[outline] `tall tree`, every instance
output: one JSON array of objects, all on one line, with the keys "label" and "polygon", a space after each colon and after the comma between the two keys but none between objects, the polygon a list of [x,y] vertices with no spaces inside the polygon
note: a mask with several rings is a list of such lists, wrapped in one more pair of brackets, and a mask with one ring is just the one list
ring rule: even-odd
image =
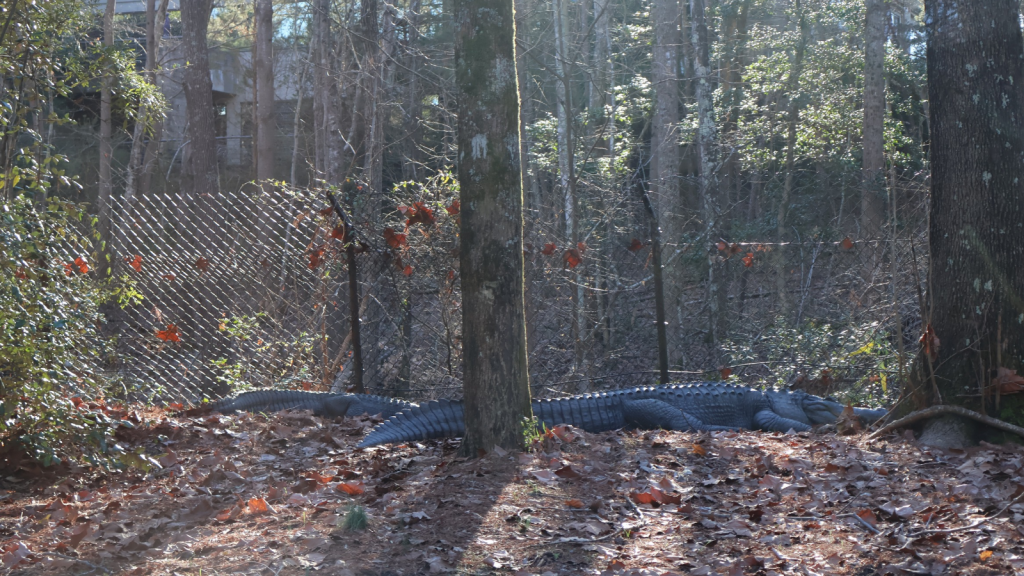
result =
[{"label": "tall tree", "polygon": [[521,419],[531,414],[528,378],[524,306],[523,201],[519,149],[519,107],[516,71],[513,0],[455,0],[454,19],[456,33],[455,64],[458,99],[458,174],[462,210],[460,230],[460,269],[463,306],[463,337],[466,434],[461,448],[467,456],[498,446],[509,448],[522,446]]},{"label": "tall tree", "polygon": [[[151,190],[152,176],[157,166],[157,160],[161,147],[161,141],[164,125],[163,118],[154,120],[153,135],[146,145],[141,167],[141,172],[138,184],[135,188],[142,194]],[[160,0],[153,22],[152,35],[149,34],[150,28],[147,22],[147,68],[152,61],[153,67],[153,75],[150,82],[157,83],[155,71],[161,57],[160,47],[163,35],[163,29],[168,7],[168,0]]]},{"label": "tall tree", "polygon": [[1022,401],[999,397],[999,371],[1003,368],[1020,371],[1024,366],[1024,228],[1024,88],[1019,79],[1024,78],[1024,51],[1017,0],[926,0],[928,90],[930,109],[932,172],[929,241],[931,256],[928,296],[931,320],[911,385],[919,404],[948,403],[972,406],[984,410],[1002,405],[1002,416],[1019,420]]},{"label": "tall tree", "polygon": [[[188,171],[192,186],[186,192],[194,201],[205,204],[219,194],[217,150],[214,128],[213,90],[210,75],[207,39],[212,0],[190,0],[181,3],[182,34],[186,64],[183,83],[188,121],[189,154]],[[197,236],[197,247],[207,251],[218,245],[221,229],[215,222],[207,222]],[[204,210],[203,218],[218,217],[216,210]]]},{"label": "tall tree", "polygon": [[[100,114],[100,134],[99,149],[100,153],[99,176],[99,193],[98,197],[99,211],[99,230],[102,244],[106,247],[104,252],[109,249],[112,227],[111,219],[112,179],[112,89],[113,79],[108,65],[108,71],[104,76],[102,80]],[[103,44],[109,51],[113,46],[114,30],[115,0],[107,0],[103,20]],[[105,275],[109,273],[109,263],[103,262],[102,269]]]},{"label": "tall tree", "polygon": [[651,196],[667,242],[672,245],[679,241],[679,230],[676,224],[680,210],[679,183],[680,158],[679,141],[680,101],[678,70],[679,66],[679,49],[681,45],[681,33],[678,26],[680,15],[679,0],[653,0],[651,14],[654,27],[654,45],[652,51],[652,79],[654,90],[654,101],[651,132]]},{"label": "tall tree", "polygon": [[213,90],[210,75],[207,36],[212,0],[191,0],[182,3],[181,11],[183,43],[186,63],[183,86],[186,99],[189,145],[192,150],[190,171],[194,180],[192,192],[196,195],[217,193],[219,189],[218,180],[216,146],[214,126]]},{"label": "tall tree", "polygon": [[[571,24],[566,0],[553,0],[555,56],[557,112],[557,140],[560,191],[563,195],[565,240],[570,250],[577,249],[579,238],[578,202],[573,127],[574,116],[573,93],[571,80],[572,74],[570,54],[570,42]],[[582,363],[582,317],[583,283],[577,270],[575,287],[572,291],[572,321],[571,330],[574,352],[573,371],[578,371]]]},{"label": "tall tree", "polygon": [[274,109],[275,105],[273,52],[273,11],[272,0],[256,0],[255,13],[256,24],[254,70],[255,74],[256,136],[255,146],[256,152],[256,179],[260,181],[273,179],[274,173],[274,138],[276,130]]},{"label": "tall tree", "polygon": [[[701,217],[704,222],[705,234],[709,244],[714,243],[719,236],[719,209],[717,167],[717,129],[714,116],[712,75],[710,57],[710,45],[705,4],[705,0],[691,0],[692,43],[694,50],[695,95],[697,103],[697,146],[699,161],[699,172],[698,187],[701,204]],[[719,339],[725,300],[724,283],[721,277],[724,270],[717,255],[712,251],[709,261],[708,279],[709,329],[712,343],[717,345]]]},{"label": "tall tree", "polygon": [[337,84],[332,65],[334,58],[334,44],[331,32],[331,0],[316,0],[313,6],[313,41],[316,45],[314,60],[314,135],[316,142],[316,167],[321,178],[332,184],[339,184],[346,167],[342,165],[342,145],[337,96]]},{"label": "tall tree", "polygon": [[[863,182],[860,221],[866,248],[869,252],[865,260],[864,278],[869,282],[879,271],[882,255],[881,232],[885,217],[885,205],[884,147],[883,134],[885,107],[885,86],[884,69],[887,5],[886,0],[866,0],[863,117],[863,145],[862,172]],[[870,291],[866,294],[871,297]]]},{"label": "tall tree", "polygon": [[[125,201],[130,204],[136,198],[143,162],[143,156],[147,146],[146,137],[146,129],[154,122],[153,111],[148,109],[145,103],[140,103],[137,113],[128,165],[125,171]],[[167,0],[160,0],[158,9],[158,0],[147,0],[146,7],[146,41],[145,80],[152,84],[156,84],[156,67],[159,57],[159,48],[160,36],[157,32],[158,13],[166,14]]]}]

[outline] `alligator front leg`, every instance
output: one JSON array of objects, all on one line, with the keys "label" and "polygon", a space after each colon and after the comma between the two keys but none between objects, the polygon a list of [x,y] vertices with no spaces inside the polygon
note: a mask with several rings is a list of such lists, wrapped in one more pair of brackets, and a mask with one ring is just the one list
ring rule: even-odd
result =
[{"label": "alligator front leg", "polygon": [[684,431],[692,430],[699,431],[732,430],[733,427],[706,424],[698,418],[679,409],[663,401],[655,399],[642,399],[623,402],[622,408],[627,424],[643,429],[662,429]]},{"label": "alligator front leg", "polygon": [[754,421],[755,425],[761,430],[770,431],[787,432],[792,429],[799,432],[811,430],[811,426],[801,422],[783,417],[768,409],[763,409],[755,414]]}]

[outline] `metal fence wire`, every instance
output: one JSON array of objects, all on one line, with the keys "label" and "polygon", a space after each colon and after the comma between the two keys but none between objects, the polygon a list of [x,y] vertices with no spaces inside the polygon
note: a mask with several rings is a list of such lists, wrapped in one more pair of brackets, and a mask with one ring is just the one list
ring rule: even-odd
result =
[{"label": "metal fence wire", "polygon": [[[461,396],[461,318],[458,263],[458,204],[420,191],[386,214],[349,206],[356,225],[348,237],[321,191],[249,188],[212,197],[158,195],[116,200],[111,209],[115,274],[128,280],[140,298],[116,314],[113,324],[119,359],[117,372],[133,399],[195,403],[250,386],[342,390],[354,383],[355,353],[360,355],[366,392],[421,399]],[[817,223],[785,234],[734,231],[728,241],[694,231],[663,240],[668,364],[674,380],[731,379],[754,385],[796,385],[820,394],[885,395],[899,385],[920,334],[923,276],[926,270],[926,192],[919,182],[894,183],[889,213],[868,238],[856,216],[839,209],[815,216]],[[534,395],[543,396],[656,383],[658,359],[649,215],[634,188],[611,191],[606,201],[615,210],[595,211],[577,245],[568,246],[565,232],[536,213],[528,213],[525,249],[529,366]],[[345,241],[355,242],[361,347],[354,353]]]}]

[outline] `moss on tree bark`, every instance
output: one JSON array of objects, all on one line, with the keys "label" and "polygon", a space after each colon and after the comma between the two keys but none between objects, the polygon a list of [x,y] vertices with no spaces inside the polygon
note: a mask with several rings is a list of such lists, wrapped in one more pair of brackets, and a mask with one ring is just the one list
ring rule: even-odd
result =
[{"label": "moss on tree bark", "polygon": [[458,99],[458,174],[461,200],[460,267],[463,308],[463,340],[466,431],[461,453],[475,456],[479,450],[491,450],[495,445],[510,448],[522,446],[521,419],[531,414],[528,379],[524,306],[522,193],[519,136],[519,107],[514,46],[515,41],[513,0],[455,0],[456,51],[455,56]]}]

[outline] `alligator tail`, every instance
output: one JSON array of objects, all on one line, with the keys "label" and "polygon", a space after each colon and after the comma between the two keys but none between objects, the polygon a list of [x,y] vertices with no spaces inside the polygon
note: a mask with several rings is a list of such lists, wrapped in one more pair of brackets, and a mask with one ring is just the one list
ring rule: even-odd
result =
[{"label": "alligator tail", "polygon": [[246,392],[224,399],[213,404],[212,410],[228,414],[238,411],[261,412],[274,412],[289,409],[303,409],[321,412],[324,406],[324,399],[331,395],[326,393],[294,390],[256,390]]},{"label": "alligator tail", "polygon": [[368,447],[380,444],[405,442],[442,437],[461,437],[465,430],[464,406],[461,402],[442,399],[426,403],[401,411],[376,427],[359,443],[358,447]]}]

